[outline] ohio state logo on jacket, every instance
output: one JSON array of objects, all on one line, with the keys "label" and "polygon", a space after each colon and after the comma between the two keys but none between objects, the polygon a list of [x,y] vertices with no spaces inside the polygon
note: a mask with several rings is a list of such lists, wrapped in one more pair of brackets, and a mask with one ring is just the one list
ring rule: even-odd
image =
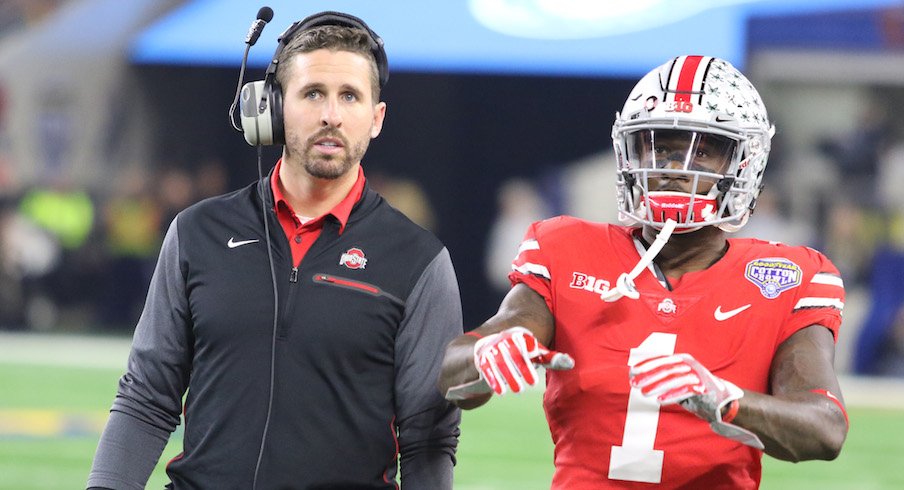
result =
[{"label": "ohio state logo on jacket", "polygon": [[361,269],[365,268],[367,260],[363,251],[358,248],[352,248],[341,255],[339,264],[351,269]]}]

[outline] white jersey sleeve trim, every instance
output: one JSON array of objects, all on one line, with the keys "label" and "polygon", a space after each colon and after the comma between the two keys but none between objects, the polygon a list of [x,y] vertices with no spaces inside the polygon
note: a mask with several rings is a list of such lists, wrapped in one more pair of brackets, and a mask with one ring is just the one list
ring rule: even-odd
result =
[{"label": "white jersey sleeve trim", "polygon": [[833,286],[844,287],[843,281],[841,277],[833,274],[825,273],[816,273],[811,280],[811,283],[816,284],[830,285]]},{"label": "white jersey sleeve trim", "polygon": [[806,308],[814,308],[827,307],[836,308],[843,311],[844,304],[840,299],[836,298],[814,297],[806,297],[800,299],[793,309],[796,310]]},{"label": "white jersey sleeve trim", "polygon": [[531,239],[523,241],[519,247],[517,254],[519,255],[525,251],[534,250],[539,250],[540,248],[538,241],[535,239]]},{"label": "white jersey sleeve trim", "polygon": [[522,274],[529,274],[541,276],[549,280],[551,279],[548,269],[544,266],[537,264],[530,263],[526,263],[518,267],[514,265],[512,267],[513,270]]}]

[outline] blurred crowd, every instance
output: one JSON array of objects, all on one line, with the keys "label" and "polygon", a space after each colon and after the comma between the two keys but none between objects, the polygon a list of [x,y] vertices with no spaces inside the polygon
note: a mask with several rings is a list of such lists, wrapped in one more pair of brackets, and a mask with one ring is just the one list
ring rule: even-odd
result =
[{"label": "blurred crowd", "polygon": [[24,187],[17,185],[8,173],[2,184],[4,190],[0,204],[0,327],[8,329],[82,329],[92,326],[110,330],[130,329],[138,318],[163,236],[176,213],[198,200],[225,192],[229,187],[227,170],[220,161],[210,160],[190,171],[181,166],[164,166],[158,169],[130,168],[112,176],[102,192],[94,192],[73,185],[62,177],[52,177],[38,185]]},{"label": "blurred crowd", "polygon": [[894,98],[877,98],[865,106],[854,129],[844,134],[829,135],[817,144],[817,153],[828,161],[836,172],[835,184],[821,195],[819,224],[826,223],[817,229],[818,244],[838,264],[847,284],[864,288],[868,293],[869,303],[858,329],[857,341],[853,352],[851,369],[858,374],[904,376],[904,195],[901,191],[904,184],[904,121],[891,117],[890,110],[894,105]]}]

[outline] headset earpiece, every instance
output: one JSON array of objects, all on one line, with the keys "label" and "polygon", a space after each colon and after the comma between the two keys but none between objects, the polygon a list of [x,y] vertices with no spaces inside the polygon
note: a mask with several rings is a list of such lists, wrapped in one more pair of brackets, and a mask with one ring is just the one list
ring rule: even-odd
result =
[{"label": "headset earpiece", "polygon": [[280,54],[296,33],[318,26],[333,25],[357,28],[368,33],[371,43],[371,51],[374,56],[377,66],[379,86],[383,88],[388,80],[388,63],[382,39],[360,18],[340,12],[326,11],[308,17],[291,25],[279,36],[277,48],[267,69],[263,80],[246,83],[241,90],[240,120],[246,141],[252,146],[273,145],[280,145],[285,143],[283,119],[283,95],[282,90],[276,78]]},{"label": "headset earpiece", "polygon": [[253,146],[284,144],[284,133],[282,107],[282,91],[277,81],[269,84],[264,80],[246,83],[241,90],[240,109],[240,116],[242,128],[246,141]]},{"label": "headset earpiece", "polygon": [[[267,96],[264,80],[246,83],[241,89],[240,102],[240,117],[242,129],[246,142],[253,146],[268,145],[273,144],[272,118],[270,109],[271,105]],[[266,106],[261,109],[261,104],[266,101]]]}]

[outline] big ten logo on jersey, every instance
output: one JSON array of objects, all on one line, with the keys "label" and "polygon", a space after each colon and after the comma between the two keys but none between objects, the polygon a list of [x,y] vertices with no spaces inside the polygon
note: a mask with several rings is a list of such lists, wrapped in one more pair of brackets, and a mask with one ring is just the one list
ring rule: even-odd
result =
[{"label": "big ten logo on jersey", "polygon": [[600,295],[607,293],[610,287],[610,282],[603,279],[598,279],[594,276],[579,272],[573,272],[573,277],[569,287],[576,289],[580,289]]},{"label": "big ten logo on jersey", "polygon": [[665,112],[678,112],[689,113],[693,111],[693,103],[689,101],[679,100],[671,101],[665,103]]}]

